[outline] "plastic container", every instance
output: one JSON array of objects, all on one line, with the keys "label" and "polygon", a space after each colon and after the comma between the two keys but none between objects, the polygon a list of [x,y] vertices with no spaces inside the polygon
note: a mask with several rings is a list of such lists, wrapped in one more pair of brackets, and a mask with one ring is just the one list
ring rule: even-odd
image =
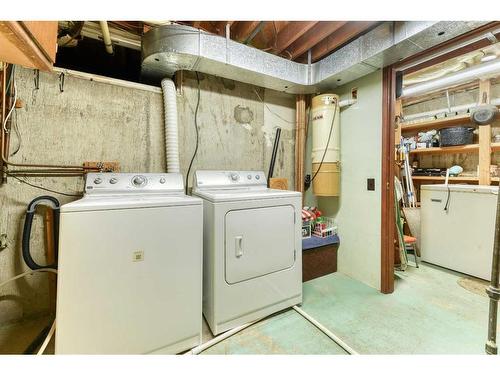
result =
[{"label": "plastic container", "polygon": [[315,196],[339,196],[340,190],[340,166],[338,162],[330,163],[326,163],[324,162],[321,167],[318,173],[316,174],[320,164],[313,164],[313,168],[312,175],[315,176],[313,182],[313,187]]},{"label": "plastic container", "polygon": [[324,238],[332,236],[336,234],[337,234],[337,227],[335,226],[334,219],[330,217],[323,216],[315,223],[313,231],[313,236],[318,237]]}]

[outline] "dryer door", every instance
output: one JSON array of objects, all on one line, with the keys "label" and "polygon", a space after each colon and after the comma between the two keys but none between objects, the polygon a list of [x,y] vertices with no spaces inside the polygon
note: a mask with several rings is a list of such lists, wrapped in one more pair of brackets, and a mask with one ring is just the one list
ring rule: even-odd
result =
[{"label": "dryer door", "polygon": [[286,206],[280,206],[229,211],[225,218],[225,278],[227,283],[233,284],[275,272],[289,268],[295,263],[295,218],[293,206]]}]

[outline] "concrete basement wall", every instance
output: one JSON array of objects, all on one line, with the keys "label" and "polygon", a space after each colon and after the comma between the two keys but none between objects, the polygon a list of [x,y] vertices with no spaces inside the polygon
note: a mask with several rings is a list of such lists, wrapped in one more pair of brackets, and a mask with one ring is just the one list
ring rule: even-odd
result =
[{"label": "concrete basement wall", "polygon": [[[119,161],[122,172],[160,172],[165,170],[164,130],[162,96],[157,89],[147,90],[128,88],[113,84],[100,83],[66,75],[63,93],[59,91],[58,74],[40,72],[39,90],[34,89],[33,70],[16,67],[16,80],[19,96],[26,104],[14,113],[22,138],[21,150],[11,160],[29,163],[79,164],[85,161]],[[294,168],[294,140],[295,100],[293,96],[211,76],[201,75],[201,98],[198,120],[200,132],[200,145],[193,169],[234,169],[267,170],[271,154],[274,129],[278,125],[283,128],[274,176],[287,177],[293,190]],[[7,184],[0,186],[0,234],[7,234],[8,247],[0,252],[0,282],[27,270],[21,255],[21,238],[26,206],[33,198],[46,193],[9,178]],[[47,276],[38,274],[14,282],[4,287],[0,293],[0,324],[47,314],[50,310]],[[194,75],[187,74],[183,83],[182,94],[178,99],[181,173],[185,173],[195,145],[194,110],[196,105],[197,87]],[[83,178],[29,178],[29,182],[67,193],[83,191]],[[44,262],[43,216],[36,214],[31,243],[32,252],[40,264]],[[49,193],[59,199],[63,204],[78,198]],[[14,132],[11,137],[11,150],[17,149],[17,139]],[[258,98],[255,89],[264,100],[264,105]]]},{"label": "concrete basement wall", "polygon": [[[311,187],[306,194],[306,204],[318,206],[326,215],[336,217],[340,241],[338,253],[338,271],[358,280],[376,289],[380,289],[381,253],[381,180],[382,82],[382,72],[378,71],[338,88],[335,93],[339,95],[341,100],[350,98],[352,88],[358,87],[358,103],[341,110],[340,123],[341,184],[339,197],[314,197]],[[306,173],[311,174],[312,129],[310,129],[307,140],[306,161]],[[367,178],[375,178],[375,191],[366,191]]]}]

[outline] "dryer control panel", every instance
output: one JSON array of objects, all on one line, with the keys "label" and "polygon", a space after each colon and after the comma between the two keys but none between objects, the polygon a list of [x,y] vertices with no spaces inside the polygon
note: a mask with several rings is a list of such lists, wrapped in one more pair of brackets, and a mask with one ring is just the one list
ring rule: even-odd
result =
[{"label": "dryer control panel", "polygon": [[182,175],[178,173],[90,173],[86,175],[85,188],[85,194],[106,194],[139,193],[143,194],[154,193],[184,193],[184,185]]},{"label": "dryer control panel", "polygon": [[225,171],[203,170],[197,170],[194,175],[194,182],[193,186],[198,189],[209,188],[231,188],[240,187],[263,186],[267,186],[267,182],[266,177],[263,171]]}]

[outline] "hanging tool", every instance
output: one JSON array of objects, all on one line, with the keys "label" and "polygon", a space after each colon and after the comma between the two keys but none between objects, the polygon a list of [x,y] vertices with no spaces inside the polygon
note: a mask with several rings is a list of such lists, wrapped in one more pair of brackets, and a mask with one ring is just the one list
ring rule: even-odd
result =
[{"label": "hanging tool", "polygon": [[277,126],[276,131],[275,138],[273,148],[271,160],[268,173],[267,185],[270,187],[270,181],[273,176],[274,168],[275,163],[279,144],[281,132],[281,128]]},{"label": "hanging tool", "polygon": [[484,91],[481,104],[479,105],[471,111],[470,116],[471,120],[476,124],[481,125],[486,125],[490,124],[494,121],[497,116],[499,111],[496,105],[488,104],[488,95]]}]

